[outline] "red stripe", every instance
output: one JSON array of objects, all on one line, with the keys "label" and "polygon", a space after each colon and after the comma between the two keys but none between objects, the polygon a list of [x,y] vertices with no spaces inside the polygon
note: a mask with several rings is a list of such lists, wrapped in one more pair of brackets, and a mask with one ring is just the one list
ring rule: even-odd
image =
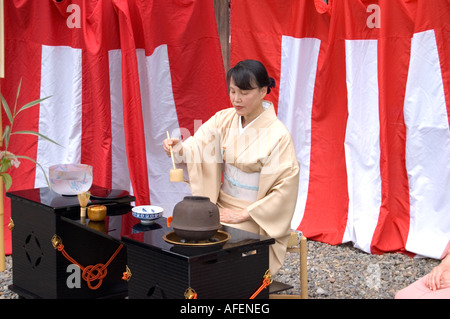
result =
[{"label": "red stripe", "polygon": [[[348,114],[347,109],[347,98],[345,82],[345,56],[344,41],[337,41],[329,45],[322,42],[318,60],[320,67],[317,72],[313,103],[311,123],[311,141],[310,174],[308,194],[304,216],[299,227],[309,238],[334,244],[341,243],[347,220],[348,204],[347,181],[344,146],[346,122]],[[329,105],[332,100],[332,107]]]},{"label": "red stripe", "polygon": [[445,29],[441,29],[435,30],[435,32],[437,43],[438,52],[441,66],[442,77],[444,90],[445,99],[447,108],[447,114],[449,122],[449,128],[450,126],[450,44],[448,40],[450,37],[450,27]]},{"label": "red stripe", "polygon": [[326,39],[321,42],[313,101],[311,120],[311,140],[310,173],[308,195],[303,219],[299,227],[309,238],[334,244],[341,243],[346,228],[348,209],[347,174],[346,170],[344,144],[347,116],[347,89],[345,83],[345,44],[340,34],[342,31],[336,23],[335,7],[332,8],[333,15],[329,23],[330,27],[328,34],[318,34],[317,38]]},{"label": "red stripe", "polygon": [[416,24],[416,32],[417,32],[423,29],[429,29],[433,28],[436,36],[437,46],[441,68],[444,91],[447,110],[447,115],[449,119],[449,128],[450,126],[450,41],[449,43],[450,35],[450,22],[448,18],[450,15],[450,7],[448,1],[442,0],[437,0],[432,2],[433,6],[429,6],[429,3],[426,4],[422,2],[420,8],[417,10],[426,10],[424,15],[427,19],[424,21]]},{"label": "red stripe", "polygon": [[82,125],[81,148],[81,163],[94,166],[93,183],[107,188],[111,187],[112,174],[111,163],[111,149],[112,145],[111,130],[111,113],[109,83],[109,75],[108,57],[107,52],[96,53],[92,54],[88,46],[91,44],[87,44],[87,50],[82,50]]},{"label": "red stripe", "polygon": [[130,177],[133,188],[136,198],[136,205],[150,204],[150,194],[148,180],[144,130],[141,101],[135,39],[133,35],[133,27],[131,23],[132,19],[128,5],[122,1],[113,1],[118,15],[121,44],[122,64],[122,83],[123,105],[125,140]]},{"label": "red stripe", "polygon": [[73,34],[70,45],[74,47],[79,46],[83,47],[82,56],[82,126],[81,149],[81,163],[92,165],[94,170],[94,184],[109,188],[112,184],[112,147],[111,124],[111,107],[110,94],[108,50],[118,47],[118,30],[115,11],[110,3],[103,1],[80,1],[81,29],[70,29]]},{"label": "red stripe", "polygon": [[265,66],[270,76],[274,78],[276,82],[276,86],[266,98],[274,104],[275,110],[278,110],[278,103],[281,63],[281,41],[283,25],[279,19],[279,15],[286,14],[285,9],[290,8],[279,1],[262,2],[255,0],[244,1],[233,0],[231,3],[231,11],[230,15],[231,31],[230,65],[233,66],[241,60],[250,59],[255,59],[261,61]]},{"label": "red stripe", "polygon": [[411,39],[413,31],[413,24],[411,18],[404,9],[396,3],[391,1],[384,1],[380,3],[381,13],[381,23],[383,23],[378,40],[378,61],[380,132],[380,164],[382,188],[382,201],[377,226],[374,232],[371,244],[371,252],[377,254],[389,251],[397,251],[404,252],[410,224],[410,209],[408,179],[405,163],[406,133],[406,127],[404,123],[403,107],[409,66]]}]

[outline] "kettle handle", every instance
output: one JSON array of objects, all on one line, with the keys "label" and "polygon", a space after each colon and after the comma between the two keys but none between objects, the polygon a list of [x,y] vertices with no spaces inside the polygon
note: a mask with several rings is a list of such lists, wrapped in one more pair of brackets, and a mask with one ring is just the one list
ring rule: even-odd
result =
[{"label": "kettle handle", "polygon": [[170,225],[172,221],[173,217],[172,219],[172,216],[168,216],[170,217],[167,217],[167,227],[170,227]]}]

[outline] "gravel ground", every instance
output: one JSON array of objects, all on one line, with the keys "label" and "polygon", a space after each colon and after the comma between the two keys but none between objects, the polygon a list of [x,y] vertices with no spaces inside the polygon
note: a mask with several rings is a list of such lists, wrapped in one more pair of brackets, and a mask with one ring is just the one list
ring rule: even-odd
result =
[{"label": "gravel ground", "polygon": [[[426,274],[435,266],[439,264],[439,260],[424,258],[412,258],[402,254],[390,253],[382,255],[372,255],[365,253],[349,244],[334,245],[308,240],[308,294],[310,299],[392,299],[397,291],[405,287]],[[300,293],[299,266],[299,259],[297,253],[288,253],[284,265],[273,279],[292,285],[294,288],[284,292],[290,294]],[[0,299],[17,299],[17,295],[7,288],[12,282],[12,275],[11,271],[12,261],[11,256],[6,256],[6,270],[0,273]]]},{"label": "gravel ground", "polygon": [[[440,261],[435,259],[425,258],[414,258],[398,253],[388,253],[381,255],[374,255],[368,254],[356,248],[352,244],[332,245],[309,240],[307,244],[308,250],[307,264],[308,274],[308,295],[310,299],[393,299],[397,291],[412,283],[432,270]],[[288,253],[284,265],[273,279],[293,285],[294,288],[284,292],[288,294],[300,294],[300,283],[298,271],[299,267],[299,259],[297,253]]]},{"label": "gravel ground", "polygon": [[8,285],[12,284],[12,257],[10,256],[6,256],[6,270],[0,272],[0,299],[18,299],[18,295],[8,289]]}]

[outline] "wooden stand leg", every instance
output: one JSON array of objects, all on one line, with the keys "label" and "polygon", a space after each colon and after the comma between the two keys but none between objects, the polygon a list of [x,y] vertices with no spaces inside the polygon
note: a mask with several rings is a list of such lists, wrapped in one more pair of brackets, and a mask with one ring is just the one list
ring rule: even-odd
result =
[{"label": "wooden stand leg", "polygon": [[301,259],[300,263],[301,273],[301,298],[304,299],[308,299],[308,289],[307,268],[307,240],[305,236],[302,236],[300,240],[300,249]]}]

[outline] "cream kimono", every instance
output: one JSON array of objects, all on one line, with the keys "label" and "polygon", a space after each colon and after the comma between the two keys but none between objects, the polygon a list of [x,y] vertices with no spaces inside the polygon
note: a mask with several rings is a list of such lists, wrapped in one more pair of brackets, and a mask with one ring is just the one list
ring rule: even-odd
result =
[{"label": "cream kimono", "polygon": [[218,112],[198,129],[194,136],[188,138],[183,144],[183,159],[187,165],[191,190],[193,195],[209,197],[211,201],[221,207],[238,210],[246,208],[250,215],[250,219],[238,224],[229,224],[233,227],[268,236],[275,239],[276,243],[270,246],[270,256],[269,260],[271,273],[275,274],[283,264],[290,232],[290,224],[296,204],[299,178],[299,166],[290,133],[276,116],[273,106],[270,102],[263,101],[266,109],[260,116],[243,129],[239,129],[239,118],[233,107]]}]

